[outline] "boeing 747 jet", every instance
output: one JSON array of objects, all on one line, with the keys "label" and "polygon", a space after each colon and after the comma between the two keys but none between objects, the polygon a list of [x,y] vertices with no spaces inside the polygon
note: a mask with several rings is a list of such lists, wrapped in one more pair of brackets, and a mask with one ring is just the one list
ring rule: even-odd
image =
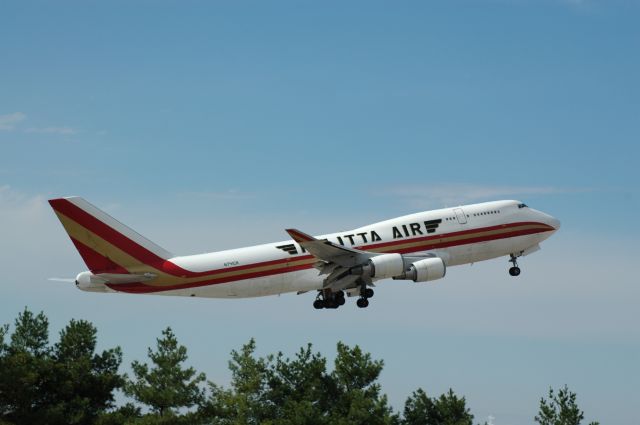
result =
[{"label": "boeing 747 jet", "polygon": [[79,289],[93,292],[146,294],[222,298],[256,297],[293,292],[318,291],[313,306],[317,309],[332,309],[345,305],[345,297],[357,297],[357,307],[366,308],[374,294],[375,282],[385,279],[426,282],[443,278],[448,267],[508,256],[511,276],[519,276],[518,258],[538,250],[540,244],[560,228],[560,220],[517,201],[509,200],[489,202],[417,213],[371,224],[353,230],[318,236],[312,236],[296,229],[285,230],[292,239],[279,242],[197,255],[177,256],[160,247],[119,222],[80,197],[68,197],[48,201],[52,207],[89,270],[79,273],[74,282]]}]

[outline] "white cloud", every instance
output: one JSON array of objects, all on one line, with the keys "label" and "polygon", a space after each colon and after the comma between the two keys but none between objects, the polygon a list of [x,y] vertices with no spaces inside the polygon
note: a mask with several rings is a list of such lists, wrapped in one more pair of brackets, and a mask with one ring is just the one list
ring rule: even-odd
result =
[{"label": "white cloud", "polygon": [[579,191],[583,191],[586,189],[570,189],[547,186],[526,186],[492,185],[445,183],[446,184],[433,183],[435,184],[423,185],[411,184],[393,187],[383,190],[380,194],[401,198],[414,207],[433,207],[452,206],[474,201],[491,200],[499,198],[508,198],[529,195],[543,195],[556,194]]},{"label": "white cloud", "polygon": [[0,130],[12,130],[16,124],[26,119],[26,114],[19,112],[4,115],[0,115]]},{"label": "white cloud", "polygon": [[66,126],[61,127],[52,127],[36,128],[32,127],[25,130],[26,133],[53,134],[62,135],[73,135],[78,133],[78,130]]},{"label": "white cloud", "polygon": [[[46,127],[31,127],[24,129],[24,133],[52,134],[61,135],[73,135],[79,132],[77,129],[67,126],[50,126]],[[15,112],[10,114],[0,115],[0,130],[10,131],[14,129],[17,124],[27,119],[27,115],[21,112]]]},{"label": "white cloud", "polygon": [[9,185],[5,184],[0,186],[0,217],[14,213],[24,214],[30,216],[34,214],[39,214],[43,209],[46,200],[44,196],[40,195],[29,196],[13,189]]}]

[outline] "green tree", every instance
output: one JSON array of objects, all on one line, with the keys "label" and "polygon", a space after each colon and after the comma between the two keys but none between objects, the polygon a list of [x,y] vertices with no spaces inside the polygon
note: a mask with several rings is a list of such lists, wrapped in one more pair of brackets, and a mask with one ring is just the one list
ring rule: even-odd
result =
[{"label": "green tree", "polygon": [[332,379],[326,372],[326,359],[319,353],[313,353],[311,343],[298,351],[293,359],[285,358],[282,353],[278,353],[273,364],[268,371],[268,381],[269,391],[268,398],[273,405],[276,412],[274,423],[284,425],[300,425],[305,424],[314,425],[329,424],[329,419],[327,413],[331,408],[331,394],[335,392],[335,386]]},{"label": "green tree", "polygon": [[434,421],[433,417],[434,415],[434,406],[433,402],[421,388],[419,388],[408,397],[405,403],[403,415],[403,424],[410,425],[431,425]]},{"label": "green tree", "polygon": [[50,364],[48,341],[48,320],[43,313],[35,315],[26,308],[14,321],[14,330],[7,345],[4,341],[4,337],[8,331],[8,327],[4,326],[2,333],[2,358],[0,362],[0,417],[6,422],[40,424],[47,422],[47,407],[46,379],[49,378]]},{"label": "green tree", "polygon": [[123,380],[117,373],[121,360],[120,348],[103,351],[100,355],[95,353],[97,331],[89,322],[72,320],[60,333],[60,341],[51,348],[49,344],[47,319],[43,312],[35,315],[26,308],[15,320],[14,330],[8,345],[4,340],[9,328],[4,326],[0,332],[0,420],[16,423],[43,424],[91,424],[106,409],[113,405],[113,391],[121,386]]},{"label": "green tree", "polygon": [[61,423],[74,424],[89,424],[94,423],[97,417],[106,410],[113,407],[114,397],[114,390],[121,388],[124,383],[123,377],[117,373],[122,360],[122,354],[119,347],[103,351],[99,354],[95,352],[97,340],[97,329],[89,322],[82,320],[72,320],[60,333],[59,342],[54,345],[51,355],[52,359],[52,376],[49,380],[52,410],[49,414],[50,420],[55,413]]},{"label": "green tree", "polygon": [[396,420],[388,403],[386,395],[381,394],[381,388],[377,381],[384,365],[383,360],[372,360],[371,355],[362,351],[359,346],[351,348],[340,341],[337,345],[337,354],[334,364],[334,369],[331,375],[335,388],[331,402],[331,408],[329,412],[330,422],[334,424],[390,424]]},{"label": "green tree", "polygon": [[[549,388],[548,399],[541,398],[540,402],[538,415],[533,419],[540,425],[579,425],[584,418],[584,414],[577,405],[576,399],[577,397],[575,393],[570,391],[567,384],[555,394],[553,388]],[[597,421],[589,424],[592,425],[598,425]]]},{"label": "green tree", "polygon": [[329,374],[326,369],[326,360],[320,353],[314,353],[310,344],[300,349],[292,359],[285,358],[282,353],[261,358],[255,355],[256,344],[253,338],[238,351],[233,350],[229,367],[232,374],[231,386],[227,390],[210,383],[211,395],[200,411],[206,423],[225,424],[314,425],[337,424],[351,425],[360,424],[392,424],[396,419],[387,403],[386,396],[382,395],[377,380],[383,366],[382,361],[375,361],[358,347],[351,348],[342,343],[338,343],[338,354],[335,361],[335,370]]},{"label": "green tree", "polygon": [[126,403],[125,405],[107,412],[102,413],[97,419],[95,423],[97,425],[118,425],[133,424],[142,417],[141,409],[131,403]]},{"label": "green tree", "polygon": [[152,411],[161,417],[168,416],[175,416],[177,408],[189,408],[202,402],[204,394],[201,384],[207,379],[203,373],[198,374],[193,367],[184,368],[183,364],[187,359],[187,348],[179,344],[170,326],[162,332],[162,337],[157,339],[157,351],[148,348],[148,356],[153,366],[135,361],[131,364],[136,380],[126,382],[125,393],[141,403],[150,407]]},{"label": "green tree", "polygon": [[418,389],[409,397],[405,403],[403,424],[410,425],[472,425],[473,421],[473,416],[470,411],[466,406],[466,401],[464,397],[458,397],[451,389],[437,398],[429,398],[422,389]]},{"label": "green tree", "polygon": [[256,357],[255,352],[256,347],[255,340],[253,338],[238,351],[232,349],[231,358],[228,365],[232,375],[231,382],[231,388],[227,390],[212,383],[208,383],[211,394],[200,410],[202,416],[221,424],[261,424],[274,419],[275,415],[273,403],[267,397],[268,389],[267,372],[273,360],[272,356],[265,358]]},{"label": "green tree", "polygon": [[433,400],[438,425],[472,425],[473,420],[473,416],[470,411],[466,406],[466,402],[465,398],[456,396],[451,388],[447,393],[442,394],[438,398]]}]

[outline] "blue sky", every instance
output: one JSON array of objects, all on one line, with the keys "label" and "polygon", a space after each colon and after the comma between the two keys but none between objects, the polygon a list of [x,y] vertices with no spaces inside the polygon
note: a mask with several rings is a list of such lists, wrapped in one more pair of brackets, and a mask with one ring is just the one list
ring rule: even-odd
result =
[{"label": "blue sky", "polygon": [[[538,398],[551,386],[566,384],[576,390],[588,418],[615,424],[637,424],[640,341],[637,307],[640,300],[636,271],[639,202],[637,166],[640,155],[640,3],[636,1],[562,0],[479,0],[473,1],[391,2],[4,2],[0,15],[0,251],[6,279],[0,290],[0,322],[10,322],[25,305],[48,313],[55,331],[71,318],[85,318],[98,324],[103,346],[123,345],[127,361],[142,357],[162,328],[170,324],[190,350],[193,364],[224,385],[228,352],[254,336],[261,352],[292,351],[310,341],[329,356],[338,340],[358,344],[387,362],[382,383],[396,408],[419,385],[434,395],[450,387],[467,396],[478,421],[492,415],[494,424],[531,424]],[[522,261],[523,275],[514,282],[501,260],[451,269],[446,279],[429,286],[384,282],[369,310],[312,311],[312,297],[291,295],[255,300],[226,301],[88,294],[44,280],[51,276],[73,276],[84,267],[46,203],[47,198],[74,194],[83,196],[174,253],[186,254],[286,239],[283,228],[295,226],[312,233],[329,232],[424,209],[495,199],[516,198],[562,219],[563,227],[538,253]]]}]

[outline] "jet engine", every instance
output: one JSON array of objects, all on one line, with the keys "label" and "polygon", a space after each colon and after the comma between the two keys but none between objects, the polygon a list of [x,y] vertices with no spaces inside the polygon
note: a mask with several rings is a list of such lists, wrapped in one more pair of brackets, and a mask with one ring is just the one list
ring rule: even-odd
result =
[{"label": "jet engine", "polygon": [[396,279],[401,279],[412,280],[415,282],[425,282],[439,279],[444,277],[446,273],[446,267],[442,259],[437,257],[432,258],[428,258],[417,261],[413,263],[401,274],[393,278]]},{"label": "jet engine", "polygon": [[369,277],[379,279],[391,278],[398,275],[402,274],[404,270],[404,261],[402,255],[394,253],[395,254],[382,254],[371,258],[362,266],[358,266],[351,269],[352,274],[368,276]]}]

